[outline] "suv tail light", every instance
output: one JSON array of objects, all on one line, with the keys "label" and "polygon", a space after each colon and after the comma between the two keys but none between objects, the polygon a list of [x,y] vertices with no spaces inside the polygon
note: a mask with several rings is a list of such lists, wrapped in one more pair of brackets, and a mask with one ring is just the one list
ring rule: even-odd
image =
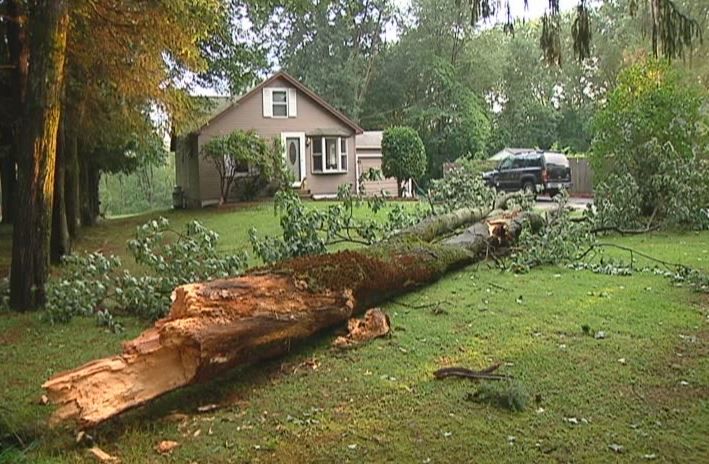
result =
[{"label": "suv tail light", "polygon": [[548,172],[546,169],[543,169],[541,173],[543,182],[547,183],[549,179]]}]

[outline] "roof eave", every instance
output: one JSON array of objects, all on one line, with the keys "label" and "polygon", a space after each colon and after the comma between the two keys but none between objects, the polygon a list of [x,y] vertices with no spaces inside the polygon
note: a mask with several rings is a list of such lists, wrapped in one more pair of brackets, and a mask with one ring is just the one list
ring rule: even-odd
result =
[{"label": "roof eave", "polygon": [[313,91],[289,74],[284,71],[278,71],[260,83],[237,100],[220,112],[216,114],[197,130],[194,133],[199,136],[208,126],[238,105],[239,101],[247,99],[280,77],[286,80],[303,93],[308,96],[342,122],[353,130],[357,136],[365,132],[359,125],[328,103]]}]

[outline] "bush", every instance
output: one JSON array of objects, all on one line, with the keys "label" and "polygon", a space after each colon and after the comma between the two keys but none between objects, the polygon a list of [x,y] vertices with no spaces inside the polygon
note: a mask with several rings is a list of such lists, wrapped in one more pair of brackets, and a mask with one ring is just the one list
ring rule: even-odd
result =
[{"label": "bush", "polygon": [[[670,143],[660,146],[657,140],[653,140],[642,146],[643,158],[640,164],[652,166],[656,172],[646,178],[638,179],[626,170],[611,174],[597,186],[594,202],[596,209],[595,214],[590,214],[597,227],[615,227],[629,229],[644,227],[653,223],[669,226],[689,227],[695,229],[709,229],[709,170],[705,163],[693,157],[685,158],[679,155]],[[643,208],[652,205],[652,210],[648,211]]]},{"label": "bush", "polygon": [[[605,106],[594,118],[594,136],[591,159],[598,190],[609,199],[599,217],[603,222],[612,219],[628,222],[642,222],[642,216],[652,218],[668,225],[687,225],[693,227],[706,227],[706,209],[709,205],[708,171],[697,155],[706,151],[706,118],[701,109],[702,91],[681,81],[679,74],[666,63],[651,60],[631,67],[620,73],[618,86],[611,93]],[[635,216],[618,215],[621,210]],[[619,192],[610,192],[610,188],[622,188]],[[620,181],[628,181],[628,186],[620,185]]]},{"label": "bush", "polygon": [[426,155],[424,145],[419,136],[414,129],[407,127],[394,127],[384,131],[382,142],[382,170],[385,177],[396,177],[399,191],[398,193],[401,197],[403,193],[402,183],[409,179],[419,180],[425,173],[426,167]]},{"label": "bush", "polygon": [[287,170],[283,159],[280,141],[276,139],[270,144],[253,131],[235,130],[230,134],[212,139],[202,146],[200,153],[202,157],[214,166],[219,176],[220,184],[220,205],[227,201],[236,180],[247,169],[250,178],[244,181],[241,193],[242,198],[250,199],[254,197],[272,181],[279,183],[287,182]]}]

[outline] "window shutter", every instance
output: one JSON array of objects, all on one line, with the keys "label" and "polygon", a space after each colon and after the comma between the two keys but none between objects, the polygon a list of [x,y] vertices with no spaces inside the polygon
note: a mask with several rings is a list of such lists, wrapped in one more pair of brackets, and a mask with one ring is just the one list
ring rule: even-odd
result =
[{"label": "window shutter", "polygon": [[263,88],[263,117],[267,118],[271,118],[273,113],[272,102],[272,96],[271,89],[267,88]]},{"label": "window shutter", "polygon": [[288,95],[288,117],[297,117],[297,108],[296,93],[297,95],[296,89],[290,87]]}]

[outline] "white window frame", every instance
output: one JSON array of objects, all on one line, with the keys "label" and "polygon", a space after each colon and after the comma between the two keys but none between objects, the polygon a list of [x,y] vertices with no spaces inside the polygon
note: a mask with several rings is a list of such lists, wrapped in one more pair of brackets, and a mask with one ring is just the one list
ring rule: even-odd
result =
[{"label": "white window frame", "polygon": [[[311,170],[315,174],[343,174],[348,172],[350,163],[348,158],[347,166],[344,170],[342,167],[342,155],[344,154],[348,156],[348,151],[343,152],[341,149],[343,140],[347,148],[349,137],[330,136],[317,136],[311,138],[311,144],[313,149],[311,149],[311,155],[314,159],[316,155],[314,148],[317,139],[320,138],[321,148],[321,153],[316,156],[320,156],[322,160],[322,170],[316,171],[314,168],[314,162]],[[333,169],[327,167],[326,156],[326,139],[336,139],[337,155],[337,168]]]},{"label": "white window frame", "polygon": [[[232,166],[235,164],[235,160],[231,157],[226,155],[225,154],[224,159],[225,170],[227,173],[232,172],[232,167],[236,168],[238,166]],[[245,171],[240,171],[234,170],[234,174],[233,178],[244,177],[252,175],[252,170],[251,165],[247,163],[247,167]]]},{"label": "white window frame", "polygon": [[[270,88],[271,100],[271,117],[279,119],[287,119],[289,116],[289,97],[290,93],[288,88]],[[275,101],[274,96],[275,92],[283,92],[285,95],[285,102],[283,103]],[[277,105],[281,106],[285,105],[285,115],[276,115],[274,110]]]}]

